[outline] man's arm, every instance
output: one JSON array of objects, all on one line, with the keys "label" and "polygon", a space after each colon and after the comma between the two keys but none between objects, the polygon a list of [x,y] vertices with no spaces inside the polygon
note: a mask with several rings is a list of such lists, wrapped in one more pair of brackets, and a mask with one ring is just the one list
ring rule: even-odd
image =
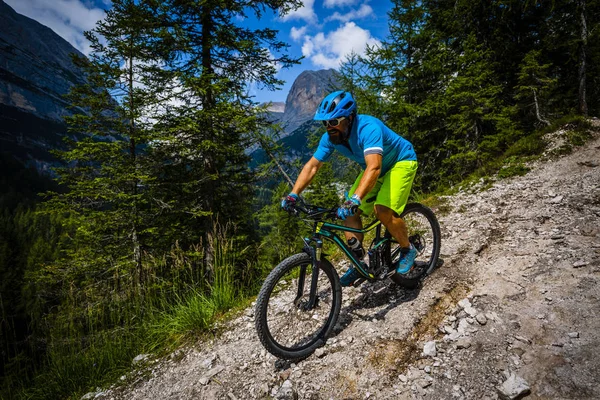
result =
[{"label": "man's arm", "polygon": [[311,157],[311,159],[306,163],[296,181],[292,190],[292,193],[299,194],[307,187],[323,164],[323,162],[319,161],[315,157]]},{"label": "man's arm", "polygon": [[382,165],[382,155],[378,154],[370,154],[365,156],[366,168],[364,172],[360,182],[354,194],[356,194],[360,199],[364,199],[364,198],[374,187],[380,174]]}]

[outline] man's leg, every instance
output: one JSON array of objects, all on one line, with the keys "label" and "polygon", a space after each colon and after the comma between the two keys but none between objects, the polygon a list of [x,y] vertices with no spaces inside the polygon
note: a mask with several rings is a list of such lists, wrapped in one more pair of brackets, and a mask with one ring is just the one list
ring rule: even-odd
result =
[{"label": "man's leg", "polygon": [[402,247],[409,247],[407,228],[400,216],[408,200],[418,165],[416,161],[403,161],[395,164],[395,166],[382,177],[382,183],[375,202],[375,212],[378,218],[390,232]]},{"label": "man's leg", "polygon": [[[348,270],[340,278],[340,282],[343,287],[352,286],[356,280],[361,277],[360,273],[351,265]],[[355,215],[347,218],[344,222],[344,226],[358,229],[362,229],[362,222],[360,217],[361,211],[359,210]],[[364,235],[359,233],[345,232],[344,231],[347,242],[353,237],[355,237],[359,240],[360,244],[364,238]]]},{"label": "man's leg", "polygon": [[375,207],[375,212],[378,218],[394,238],[395,238],[402,248],[410,248],[410,243],[408,239],[408,233],[406,225],[402,218],[400,218],[396,212],[385,206],[377,204]]},{"label": "man's leg", "polygon": [[396,272],[404,274],[408,272],[412,267],[417,254],[416,250],[411,245],[408,239],[408,234],[406,225],[400,216],[408,200],[410,192],[417,168],[417,161],[403,161],[397,163],[383,178],[383,182],[375,203],[375,211],[378,218],[400,245],[401,251],[401,255],[396,268]]},{"label": "man's leg", "polygon": [[[344,226],[357,229],[362,229],[363,225],[362,224],[362,220],[360,216],[362,213],[360,209],[356,214],[350,217],[346,218],[345,223],[344,221]],[[361,244],[364,238],[364,234],[348,232],[344,232],[347,241],[349,241],[352,237],[356,237]]]},{"label": "man's leg", "polygon": [[[363,202],[354,216],[348,217],[343,224],[347,227],[358,229],[362,229],[363,225],[362,222],[361,215],[369,216],[373,211],[373,204],[368,202],[366,199],[372,197],[371,193],[377,193],[378,187],[381,184],[377,184],[375,188],[372,191],[372,192],[364,196]],[[363,175],[365,171],[362,171],[357,177],[348,194],[348,196],[352,196],[359,185]],[[349,232],[345,232],[345,237],[348,242],[352,237],[356,237],[362,244],[364,238],[364,234],[361,234]]]}]

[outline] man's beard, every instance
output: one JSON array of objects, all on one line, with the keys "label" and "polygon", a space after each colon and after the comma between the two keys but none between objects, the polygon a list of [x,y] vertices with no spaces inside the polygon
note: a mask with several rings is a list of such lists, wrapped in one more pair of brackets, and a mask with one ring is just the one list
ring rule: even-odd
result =
[{"label": "man's beard", "polygon": [[334,131],[338,134],[334,135],[333,135],[329,132],[328,131],[329,139],[334,145],[339,145],[344,143],[345,141],[345,136],[342,132],[338,131]]}]

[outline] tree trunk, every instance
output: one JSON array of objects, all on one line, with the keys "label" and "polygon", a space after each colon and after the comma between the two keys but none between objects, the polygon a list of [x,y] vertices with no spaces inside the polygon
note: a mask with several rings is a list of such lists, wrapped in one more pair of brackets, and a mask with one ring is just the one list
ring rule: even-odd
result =
[{"label": "tree trunk", "polygon": [[579,55],[579,110],[582,115],[588,117],[588,109],[586,97],[586,62],[587,40],[588,35],[586,21],[586,0],[579,0],[581,30],[581,39]]},{"label": "tree trunk", "polygon": [[534,102],[536,113],[537,120],[543,123],[547,126],[551,125],[549,124],[551,123],[543,118],[542,117],[540,112],[539,103],[537,97],[537,95],[536,90],[532,88],[532,90],[534,98]]},{"label": "tree trunk", "polygon": [[[129,149],[132,169],[136,167],[136,138],[134,112],[134,107],[135,107],[133,95],[134,89],[134,71],[133,67],[134,57],[131,53],[129,58],[128,79],[129,101],[130,112],[129,121]],[[138,272],[140,283],[142,286],[144,281],[141,253],[141,246],[139,240],[137,231],[138,215],[137,205],[134,203],[133,208],[132,229],[131,236],[133,248],[133,260]],[[137,195],[138,183],[134,178],[131,189],[134,195]],[[130,49],[133,49],[133,35],[130,38]]]},{"label": "tree trunk", "polygon": [[294,184],[292,180],[289,176],[285,171],[279,162],[264,141],[259,139],[259,143],[261,147],[267,154],[275,164],[285,179],[289,184],[291,189],[292,187],[293,189]]},{"label": "tree trunk", "polygon": [[[200,18],[202,26],[201,53],[202,75],[201,84],[201,88],[204,92],[202,104],[203,110],[212,118],[211,112],[216,107],[212,83],[214,73],[212,55],[213,45],[212,36],[214,28],[214,23],[210,5],[204,5],[202,9]],[[209,274],[208,278],[210,283],[214,274],[214,225],[212,218],[206,217],[204,225],[204,261],[205,271]],[[203,155],[204,159],[204,167],[206,172],[210,177],[214,177],[217,173],[216,161],[210,151],[205,151]],[[204,194],[205,198],[204,203],[208,211],[214,211],[215,196],[214,191],[214,185],[209,184]],[[216,134],[215,130],[219,128],[216,123],[211,123],[207,130],[208,134],[213,136]]]}]

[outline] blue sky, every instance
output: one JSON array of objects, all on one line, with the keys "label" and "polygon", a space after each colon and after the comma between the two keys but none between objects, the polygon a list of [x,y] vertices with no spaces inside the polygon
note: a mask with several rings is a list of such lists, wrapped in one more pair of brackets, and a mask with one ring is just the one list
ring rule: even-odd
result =
[{"label": "blue sky", "polygon": [[[301,64],[290,69],[279,71],[278,77],[287,82],[280,91],[272,92],[251,88],[251,92],[259,102],[274,101],[284,101],[295,78],[304,70],[315,70],[331,68],[338,69],[341,61],[352,51],[362,55],[367,45],[376,45],[388,35],[387,13],[392,7],[391,1],[385,0],[304,0],[304,6],[288,15],[267,14],[259,21],[250,18],[239,22],[256,28],[267,26],[279,30],[279,39],[290,44],[289,54],[295,57],[305,56]],[[110,8],[111,0],[3,0],[19,13],[27,16],[49,27],[85,54],[89,53],[89,45],[83,35],[83,31],[92,29],[97,21],[104,16],[104,9]]]}]

